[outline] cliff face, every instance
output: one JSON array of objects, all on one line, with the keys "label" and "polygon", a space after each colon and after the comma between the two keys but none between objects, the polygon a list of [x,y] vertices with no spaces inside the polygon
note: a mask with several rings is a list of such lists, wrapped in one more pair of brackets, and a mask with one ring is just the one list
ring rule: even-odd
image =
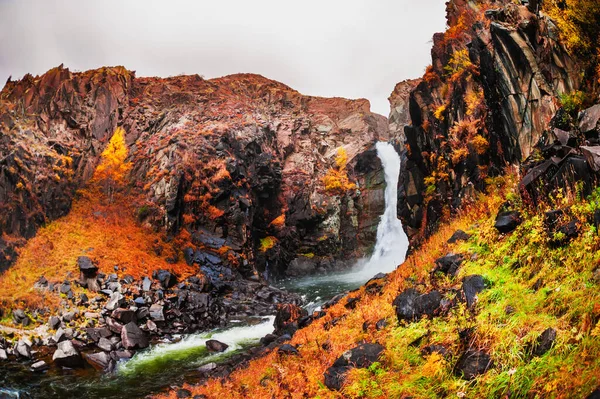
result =
[{"label": "cliff face", "polygon": [[[26,76],[20,81],[7,83],[0,96],[0,202],[4,208],[0,220],[0,266],[5,269],[16,256],[14,248],[35,233],[37,227],[68,212],[75,191],[89,180],[98,161],[99,155],[117,126],[125,128],[131,163],[130,184],[148,200],[139,213],[140,219],[174,236],[184,229],[190,233],[191,248],[219,250],[223,261],[239,267],[244,273],[251,274],[254,259],[260,270],[280,274],[298,257],[307,271],[320,267],[333,267],[332,258],[351,258],[363,255],[374,242],[376,221],[383,206],[381,168],[372,148],[374,142],[388,137],[386,118],[370,112],[368,101],[304,96],[283,84],[255,75],[235,75],[209,80],[196,76],[181,76],[165,79],[135,77],[135,73],[120,67],[73,73],[61,66],[39,77]],[[322,178],[328,174],[346,179],[341,186],[326,186]]]},{"label": "cliff face", "polygon": [[[560,107],[558,95],[579,89],[582,77],[577,65],[557,39],[559,34],[555,25],[548,17],[507,1],[498,2],[454,0],[447,4],[448,31],[434,35],[431,64],[423,78],[408,95],[398,87],[390,98],[392,109],[390,120],[392,134],[401,138],[403,161],[399,194],[400,215],[413,243],[432,233],[440,220],[484,188],[487,178],[502,174],[503,165],[517,164],[528,158],[547,135],[551,120]],[[406,108],[410,116],[410,123],[405,124],[403,135],[394,120],[403,121]]]}]

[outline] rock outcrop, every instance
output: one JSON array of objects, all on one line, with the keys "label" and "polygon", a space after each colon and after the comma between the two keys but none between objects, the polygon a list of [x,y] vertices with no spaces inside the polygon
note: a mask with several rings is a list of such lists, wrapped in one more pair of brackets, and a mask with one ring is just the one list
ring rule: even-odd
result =
[{"label": "rock outcrop", "polygon": [[[34,235],[38,226],[68,212],[74,193],[90,179],[103,149],[117,126],[125,128],[131,166],[128,182],[147,199],[148,205],[139,211],[140,222],[151,224],[172,236],[186,228],[192,236],[193,251],[200,250],[189,261],[214,266],[237,266],[243,275],[252,275],[255,271],[282,274],[291,262],[304,262],[306,271],[339,266],[332,260],[363,256],[374,243],[378,216],[383,207],[383,179],[379,162],[373,149],[374,141],[389,138],[386,118],[370,112],[368,101],[305,96],[282,84],[257,75],[243,74],[208,80],[196,75],[167,78],[139,78],[123,67],[104,68],[80,73],[71,72],[61,65],[38,77],[28,75],[19,81],[8,81],[0,95],[0,201],[3,211],[0,219],[0,270],[8,267],[16,257],[15,248]],[[321,179],[331,171],[348,178],[349,184],[327,187]]]},{"label": "rock outcrop", "polygon": [[[431,65],[407,97],[406,92],[414,82],[400,84],[391,96],[390,133],[398,139],[403,158],[399,195],[399,213],[412,242],[416,243],[432,233],[439,222],[485,187],[487,178],[502,174],[505,166],[521,163],[535,154],[541,143],[546,143],[550,122],[560,108],[559,95],[580,89],[582,78],[576,62],[558,41],[559,33],[554,23],[542,13],[536,13],[511,1],[478,1],[452,0],[447,5],[448,31],[434,35]],[[408,108],[410,123],[404,116]]]}]

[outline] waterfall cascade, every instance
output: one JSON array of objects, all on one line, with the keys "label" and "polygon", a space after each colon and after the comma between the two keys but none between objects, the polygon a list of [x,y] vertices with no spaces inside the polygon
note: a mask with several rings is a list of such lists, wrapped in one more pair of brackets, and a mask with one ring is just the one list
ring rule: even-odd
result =
[{"label": "waterfall cascade", "polygon": [[397,216],[397,188],[400,170],[400,158],[392,144],[385,142],[377,142],[376,147],[378,156],[382,163],[384,170],[386,186],[385,193],[385,210],[378,225],[376,243],[374,251],[367,263],[362,268],[361,273],[368,274],[375,274],[381,272],[386,273],[392,271],[399,265],[404,262],[409,244],[408,239]]}]

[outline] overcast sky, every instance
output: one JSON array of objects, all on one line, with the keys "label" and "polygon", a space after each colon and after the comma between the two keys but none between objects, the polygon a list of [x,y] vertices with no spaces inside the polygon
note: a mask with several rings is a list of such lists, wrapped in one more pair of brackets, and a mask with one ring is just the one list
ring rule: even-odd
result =
[{"label": "overcast sky", "polygon": [[36,75],[62,63],[72,70],[85,70],[106,65],[122,65],[137,72],[138,76],[170,76],[180,74],[198,74],[211,78],[241,72],[257,73],[282,82],[307,95],[332,96],[370,99],[373,111],[386,115],[390,112],[387,98],[398,81],[421,76],[429,62],[432,34],[445,28],[444,0],[272,0],[158,1],[152,0],[136,1],[114,0],[93,1],[73,0],[0,0],[0,87],[10,75],[18,79],[28,72]]}]

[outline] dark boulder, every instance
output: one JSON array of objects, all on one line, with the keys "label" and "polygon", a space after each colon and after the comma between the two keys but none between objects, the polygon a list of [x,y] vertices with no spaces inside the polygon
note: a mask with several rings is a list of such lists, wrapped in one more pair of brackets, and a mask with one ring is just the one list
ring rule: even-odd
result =
[{"label": "dark boulder", "polygon": [[87,327],[86,332],[90,339],[94,341],[95,342],[99,342],[101,338],[105,338],[109,337],[113,334],[112,333],[108,328],[104,327],[100,328],[88,328]]},{"label": "dark boulder", "polygon": [[416,321],[425,315],[430,317],[434,316],[440,307],[442,296],[438,291],[432,291],[426,294],[422,294],[413,288],[409,288],[404,291],[395,298],[392,305],[396,308],[396,314],[399,321]]},{"label": "dark boulder", "polygon": [[447,242],[453,244],[451,243],[455,243],[459,241],[468,241],[470,237],[471,236],[462,230],[457,230],[457,231],[453,233],[453,235],[449,238]]},{"label": "dark boulder", "polygon": [[109,339],[103,337],[98,341],[97,346],[104,351],[109,352],[113,350],[114,349],[113,344]]},{"label": "dark boulder", "polygon": [[555,248],[563,246],[567,244],[571,241],[579,236],[580,231],[579,224],[579,220],[575,218],[568,222],[561,225],[552,231],[550,231],[551,235],[550,245]]},{"label": "dark boulder", "polygon": [[482,351],[469,349],[461,355],[454,369],[454,374],[467,380],[471,380],[484,373],[493,366],[493,362],[488,354]]},{"label": "dark boulder", "polygon": [[340,390],[344,383],[347,372],[353,368],[364,368],[368,367],[373,363],[379,360],[381,354],[385,348],[379,344],[364,343],[342,354],[324,374],[325,384],[328,388],[335,390]]},{"label": "dark boulder", "polygon": [[299,355],[299,353],[297,349],[292,345],[288,344],[284,344],[279,347],[277,351],[279,354],[286,355]]},{"label": "dark boulder", "polygon": [[467,307],[470,308],[474,305],[478,293],[482,291],[486,288],[484,280],[482,276],[478,275],[471,275],[467,276],[463,279],[462,288],[465,299],[467,303]]},{"label": "dark boulder", "polygon": [[122,308],[117,308],[112,312],[111,317],[115,319],[124,324],[137,321],[137,319],[136,312],[130,309]]},{"label": "dark boulder", "polygon": [[177,277],[172,273],[166,270],[162,269],[158,270],[153,273],[153,278],[159,281],[163,289],[167,289],[172,287],[176,285],[177,283]]},{"label": "dark boulder", "polygon": [[556,330],[552,328],[548,328],[542,332],[542,333],[537,339],[535,343],[532,348],[532,356],[541,356],[550,350],[553,346],[556,340],[556,336],[557,334]]},{"label": "dark boulder", "polygon": [[345,308],[350,309],[355,309],[358,303],[359,301],[360,303],[360,298],[358,297],[354,297],[352,298],[348,298],[345,305],[344,304]]},{"label": "dark boulder", "polygon": [[158,304],[152,304],[149,310],[149,315],[152,320],[157,321],[165,321],[165,319],[163,311],[163,306]]},{"label": "dark boulder", "polygon": [[13,310],[12,315],[13,322],[16,324],[20,324],[24,326],[28,326],[31,322],[30,318],[24,311],[20,309],[15,309],[17,310]]},{"label": "dark boulder", "polygon": [[300,319],[308,315],[308,312],[304,309],[294,304],[282,304],[277,307],[276,319],[275,317],[274,325],[275,329],[274,334],[278,335],[287,334],[293,335],[297,331],[299,327],[298,323]]},{"label": "dark boulder", "polygon": [[207,340],[205,344],[208,351],[212,353],[218,353],[223,352],[230,346],[226,344],[217,340]]},{"label": "dark boulder", "polygon": [[86,277],[95,277],[97,273],[98,269],[98,268],[92,261],[89,257],[85,256],[80,256],[77,260],[77,264],[82,275]]},{"label": "dark boulder", "polygon": [[179,399],[189,398],[192,396],[191,391],[190,391],[186,389],[178,389],[176,393],[176,397]]},{"label": "dark boulder", "polygon": [[591,393],[586,399],[600,399],[600,387],[599,387]]},{"label": "dark boulder", "polygon": [[501,233],[505,234],[513,231],[520,225],[522,221],[520,213],[516,211],[509,211],[505,212],[498,213],[495,223],[494,227]]},{"label": "dark boulder", "polygon": [[595,172],[600,172],[600,146],[581,146],[580,148],[584,157],[590,168],[592,170]]},{"label": "dark boulder", "polygon": [[111,369],[111,365],[114,361],[111,358],[109,354],[105,352],[96,352],[98,353],[84,354],[85,361],[95,369],[100,371],[107,370]]},{"label": "dark boulder", "polygon": [[434,353],[438,353],[440,355],[444,357],[448,355],[448,350],[442,345],[437,345],[433,344],[435,345],[428,345],[421,349],[421,354],[424,356],[428,356]]},{"label": "dark boulder", "polygon": [[136,323],[131,322],[122,327],[121,333],[121,338],[124,348],[128,349],[132,349],[136,348],[141,349],[148,347],[149,344],[148,339],[144,333],[139,328]]},{"label": "dark boulder", "polygon": [[66,340],[58,343],[57,348],[53,356],[54,363],[60,367],[73,368],[80,368],[84,366],[83,360],[81,356],[70,340]]},{"label": "dark boulder", "polygon": [[457,272],[459,268],[463,261],[463,256],[459,254],[454,254],[450,253],[443,257],[439,258],[435,260],[436,267],[434,268],[433,272],[440,272],[447,275],[454,276]]}]

